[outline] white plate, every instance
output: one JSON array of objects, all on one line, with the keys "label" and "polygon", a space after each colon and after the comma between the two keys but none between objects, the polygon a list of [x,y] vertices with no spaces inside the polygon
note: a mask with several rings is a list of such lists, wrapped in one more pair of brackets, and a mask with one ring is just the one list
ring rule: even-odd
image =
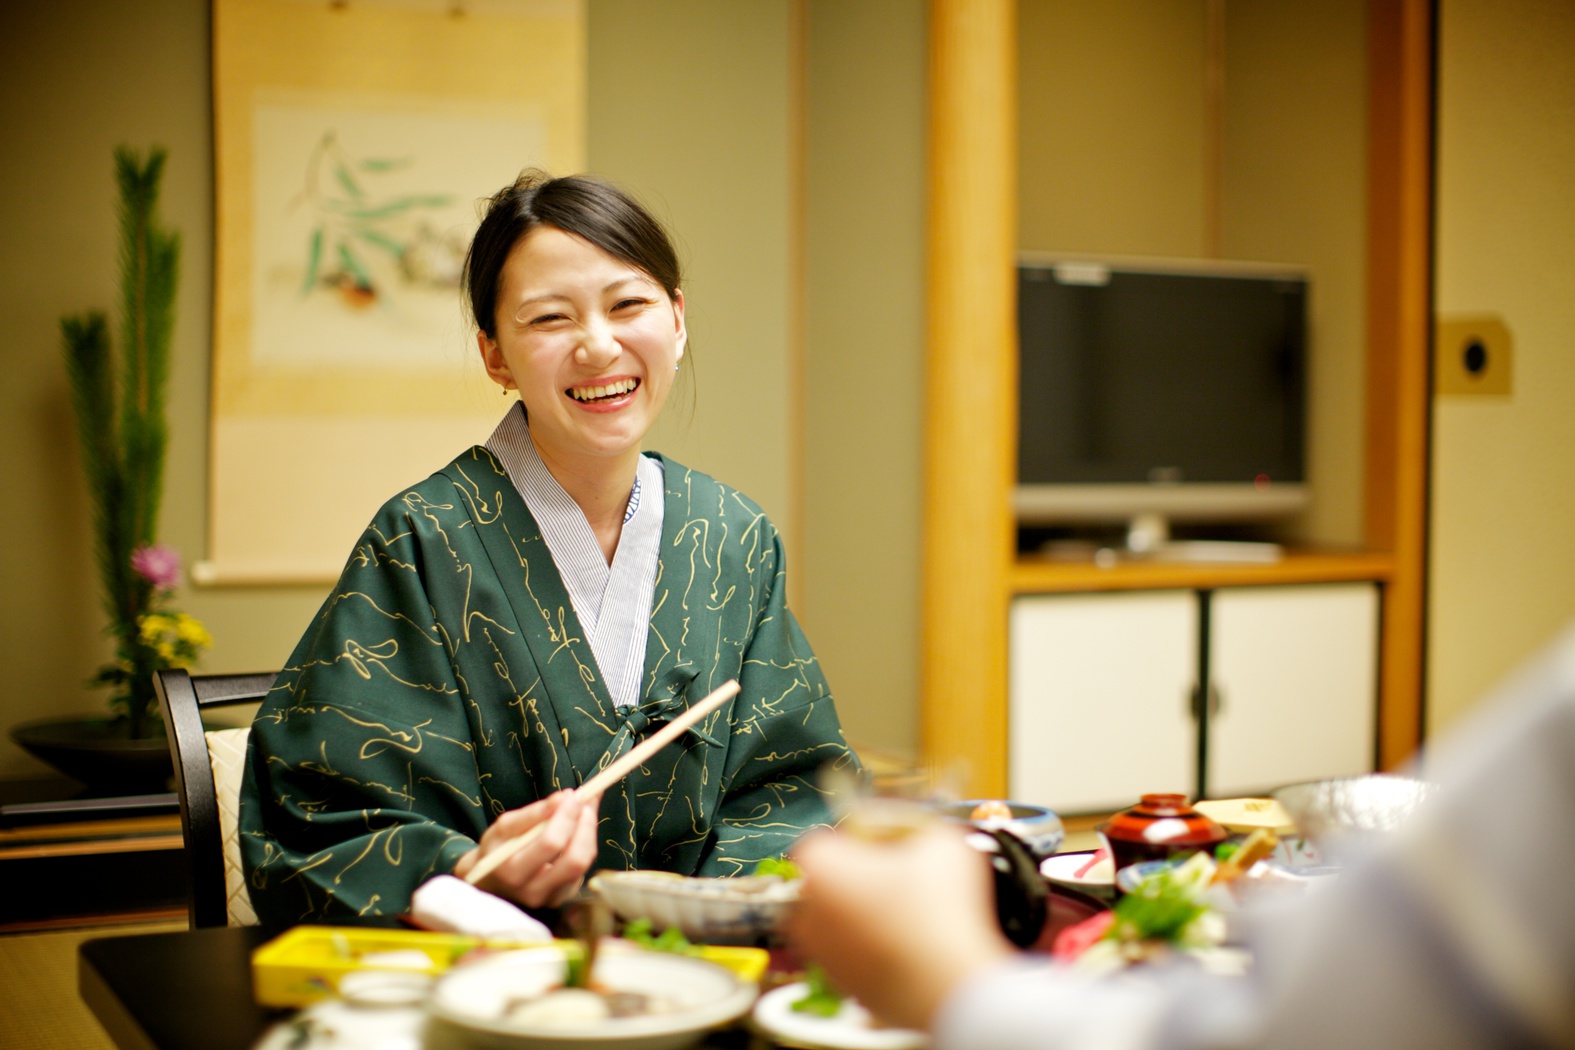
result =
[{"label": "white plate", "polygon": [[533,1050],[660,1050],[691,1045],[701,1032],[730,1023],[748,1012],[758,992],[755,985],[739,980],[730,970],[705,960],[604,942],[595,962],[594,981],[609,988],[665,996],[678,1001],[674,1012],[604,1020],[573,1026],[526,1022],[505,1016],[510,1002],[558,984],[564,971],[564,956],[556,947],[505,952],[453,968],[437,982],[428,1004],[433,1021],[426,1046],[529,1047]]},{"label": "white plate", "polygon": [[796,983],[778,988],[762,996],[756,1004],[753,1016],[754,1023],[771,1037],[794,1046],[825,1050],[917,1050],[929,1044],[924,1033],[908,1029],[875,1027],[869,1012],[853,1000],[845,1000],[837,1015],[825,1017],[793,1010],[792,1005],[808,993],[808,984]]},{"label": "white plate", "polygon": [[1093,888],[1108,888],[1114,884],[1114,863],[1107,857],[1094,864],[1085,875],[1080,876],[1076,873],[1087,864],[1096,851],[1081,851],[1058,854],[1048,858],[1041,864],[1040,869],[1044,877],[1054,882],[1074,887]]},{"label": "white plate", "polygon": [[314,1004],[269,1029],[256,1045],[255,1050],[422,1050],[426,1011],[419,1006],[378,1007],[358,1007],[340,999],[327,999]]}]

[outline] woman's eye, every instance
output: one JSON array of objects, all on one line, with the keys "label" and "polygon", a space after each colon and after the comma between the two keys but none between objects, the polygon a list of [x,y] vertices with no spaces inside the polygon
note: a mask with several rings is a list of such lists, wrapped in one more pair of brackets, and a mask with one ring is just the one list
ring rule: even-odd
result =
[{"label": "woman's eye", "polygon": [[535,325],[543,325],[561,321],[565,319],[565,315],[553,313],[555,314],[548,314],[540,315],[531,319],[530,324]]},{"label": "woman's eye", "polygon": [[643,298],[629,298],[618,301],[613,308],[616,311],[645,305],[650,301]]}]

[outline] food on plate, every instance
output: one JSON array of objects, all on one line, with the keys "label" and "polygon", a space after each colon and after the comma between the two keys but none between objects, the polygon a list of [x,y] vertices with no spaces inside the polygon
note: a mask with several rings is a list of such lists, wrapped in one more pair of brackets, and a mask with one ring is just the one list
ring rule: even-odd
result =
[{"label": "food on plate", "polygon": [[1013,819],[1013,812],[1009,804],[1000,800],[987,800],[977,803],[970,812],[969,819],[973,821],[1009,820]]},{"label": "food on plate", "polygon": [[630,921],[626,926],[622,934],[623,938],[648,950],[669,952],[675,954],[697,956],[701,954],[701,949],[688,940],[676,926],[667,927],[659,934],[653,934],[653,925],[650,919],[641,917]]},{"label": "food on plate", "polygon": [[786,880],[800,879],[803,875],[797,865],[791,860],[784,857],[768,857],[760,860],[757,864],[754,874],[758,876],[776,876]]},{"label": "food on plate", "polygon": [[1225,938],[1225,922],[1208,895],[1218,866],[1207,853],[1198,852],[1179,865],[1165,868],[1145,879],[1117,902],[1114,908],[1061,931],[1052,946],[1052,955],[1084,969],[1100,972],[1115,970],[1133,963],[1155,960],[1177,952],[1190,954],[1207,964]]},{"label": "food on plate", "polygon": [[1226,851],[1227,843],[1216,850],[1217,865],[1211,881],[1216,884],[1229,883],[1241,877],[1257,863],[1271,855],[1279,843],[1279,838],[1274,832],[1264,828],[1258,828],[1241,843]]},{"label": "food on plate", "polygon": [[507,1019],[541,1027],[570,1028],[589,1026],[608,1019],[642,1017],[676,1012],[681,1005],[673,998],[646,993],[604,988],[594,984],[587,988],[557,986],[535,995],[523,996],[509,1001],[505,1006],[504,1015]]},{"label": "food on plate", "polygon": [[805,968],[805,992],[803,996],[794,1000],[791,1005],[792,1011],[824,1017],[834,1016],[842,1009],[845,997],[832,985],[821,967],[812,963]]}]

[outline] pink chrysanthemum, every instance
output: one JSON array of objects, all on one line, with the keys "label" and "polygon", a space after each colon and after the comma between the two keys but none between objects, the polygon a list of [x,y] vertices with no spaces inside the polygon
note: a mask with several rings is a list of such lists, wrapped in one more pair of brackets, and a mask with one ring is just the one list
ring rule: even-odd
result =
[{"label": "pink chrysanthemum", "polygon": [[152,583],[160,590],[172,590],[180,584],[181,560],[178,552],[173,548],[165,545],[139,546],[130,557],[133,570]]}]

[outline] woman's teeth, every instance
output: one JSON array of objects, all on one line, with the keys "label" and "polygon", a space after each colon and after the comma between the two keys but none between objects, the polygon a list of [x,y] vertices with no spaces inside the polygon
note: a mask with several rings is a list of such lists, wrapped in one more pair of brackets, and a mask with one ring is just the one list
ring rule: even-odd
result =
[{"label": "woman's teeth", "polygon": [[582,402],[586,402],[621,396],[634,390],[638,385],[638,379],[628,378],[604,385],[570,388],[568,392],[569,396]]}]

